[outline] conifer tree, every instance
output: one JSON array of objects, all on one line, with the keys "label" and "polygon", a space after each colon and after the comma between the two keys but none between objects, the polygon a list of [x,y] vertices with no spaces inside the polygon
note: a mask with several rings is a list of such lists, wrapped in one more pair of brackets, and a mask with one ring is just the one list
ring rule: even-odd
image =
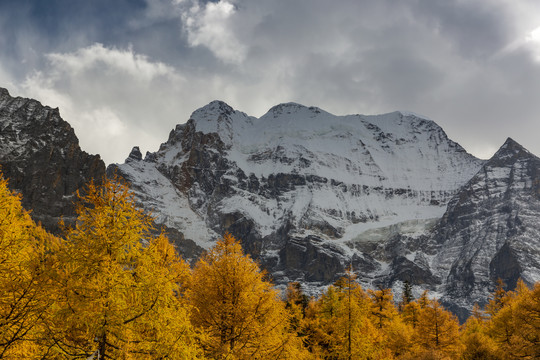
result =
[{"label": "conifer tree", "polygon": [[243,253],[241,246],[232,235],[227,234],[197,262],[194,266],[190,299],[193,306],[192,317],[193,324],[203,331],[207,336],[202,342],[206,356],[213,359],[280,359],[301,358],[302,349],[298,341],[288,330],[289,319],[283,303],[278,297],[277,291],[272,288],[272,284],[264,279],[264,274],[253,260]]},{"label": "conifer tree", "polygon": [[[369,290],[368,292],[371,301],[370,312],[373,324],[379,329],[380,336],[378,345],[376,344],[378,348],[386,348],[389,352],[388,356],[392,355],[397,356],[406,353],[411,345],[412,331],[412,326],[406,323],[399,315],[394,303],[391,289],[385,289],[380,286],[378,290]],[[409,299],[406,307],[411,304]]]},{"label": "conifer tree", "polygon": [[502,279],[498,278],[496,288],[492,296],[492,297],[486,307],[486,312],[493,317],[499,310],[503,308],[510,299],[505,289],[505,284]]},{"label": "conifer tree", "polygon": [[374,322],[379,329],[381,329],[397,316],[397,312],[395,306],[393,302],[393,297],[391,289],[385,289],[381,287],[377,290],[369,290],[368,293],[371,299],[371,313],[375,320]]},{"label": "conifer tree", "polygon": [[298,282],[294,282],[289,284],[288,285],[286,291],[285,297],[286,304],[286,308],[289,314],[290,321],[291,331],[295,331],[299,336],[303,336],[302,326],[305,315],[306,309],[309,303],[309,297],[303,293],[301,289],[301,284]]},{"label": "conifer tree", "polygon": [[536,358],[540,358],[540,292],[538,284],[531,291],[521,279],[517,283],[516,290],[502,293],[497,297],[498,291],[495,292],[493,301],[489,304],[489,309],[492,317],[488,323],[488,333],[498,345],[499,352],[499,356],[506,359]]},{"label": "conifer tree", "polygon": [[401,299],[400,304],[400,311],[405,306],[414,300],[412,293],[412,288],[410,282],[406,279],[403,283],[403,287]]},{"label": "conifer tree", "polygon": [[164,236],[155,237],[151,233],[151,219],[136,207],[133,196],[126,185],[116,179],[104,181],[102,188],[91,183],[77,210],[78,217],[75,227],[67,230],[66,239],[58,256],[61,265],[56,275],[60,290],[50,325],[51,355],[69,359],[84,359],[93,355],[95,359],[135,358],[140,359],[178,358],[185,359],[196,358],[198,353],[193,330],[188,320],[188,311],[181,298],[183,277],[188,276],[188,269],[176,256],[173,249]]},{"label": "conifer tree", "polygon": [[356,276],[349,267],[344,277],[340,279],[323,294],[318,302],[318,314],[310,315],[318,320],[312,320],[311,337],[308,341],[315,354],[326,359],[365,359],[380,356],[386,350],[378,346],[382,339],[380,333],[370,320],[370,302],[368,296],[362,289],[356,280]]},{"label": "conifer tree", "polygon": [[533,289],[529,290],[524,283],[520,279],[517,286],[517,307],[516,311],[517,335],[520,339],[519,343],[522,349],[516,349],[515,353],[521,355],[521,357],[540,358],[540,282],[535,284]]},{"label": "conifer tree", "polygon": [[404,322],[409,325],[412,326],[413,330],[417,326],[418,322],[418,318],[421,308],[421,306],[418,301],[413,301],[403,306],[402,305],[402,310],[401,315]]},{"label": "conifer tree", "polygon": [[415,331],[415,343],[426,352],[431,352],[453,357],[456,357],[461,351],[461,345],[459,337],[459,323],[456,317],[448,311],[444,309],[440,303],[436,300],[427,299],[427,293],[425,299],[421,298],[423,304],[418,315],[418,322]]},{"label": "conifer tree", "polygon": [[516,346],[516,342],[518,339],[516,335],[517,331],[516,315],[517,305],[516,293],[512,291],[506,291],[504,290],[502,281],[499,281],[497,288],[494,293],[492,298],[486,307],[486,310],[490,317],[487,327],[487,331],[489,335],[495,342],[498,348],[498,354],[503,358],[513,358],[512,354]]},{"label": "conifer tree", "polygon": [[8,189],[7,182],[0,173],[0,359],[7,358],[29,358],[37,354],[38,348],[35,342],[43,318],[47,316],[47,312],[51,303],[51,287],[47,279],[46,269],[48,265],[47,254],[57,246],[57,239],[47,233],[33,222],[28,213],[22,208],[19,196]]},{"label": "conifer tree", "polygon": [[461,342],[463,343],[464,347],[461,357],[464,360],[473,360],[477,359],[496,360],[503,359],[499,354],[498,348],[495,342],[487,333],[487,317],[477,304],[475,304],[471,315],[467,320],[463,327],[461,334]]}]

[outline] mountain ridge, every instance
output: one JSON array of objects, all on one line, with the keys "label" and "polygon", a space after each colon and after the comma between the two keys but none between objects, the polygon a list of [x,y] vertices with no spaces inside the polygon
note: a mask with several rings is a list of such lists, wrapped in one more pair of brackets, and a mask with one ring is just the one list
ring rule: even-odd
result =
[{"label": "mountain ridge", "polygon": [[[378,115],[353,115],[337,116],[316,107],[292,103],[278,104],[258,118],[234,109],[222,101],[214,101],[193,112],[187,122],[175,126],[157,151],[143,154],[135,145],[123,164],[110,164],[107,174],[115,173],[129,181],[139,204],[155,216],[157,228],[164,227],[180,253],[189,261],[196,258],[226,231],[242,239],[242,246],[268,270],[279,287],[292,281],[300,281],[308,293],[316,294],[319,288],[335,281],[351,264],[364,287],[391,286],[398,295],[405,280],[410,282],[416,295],[427,288],[464,320],[475,302],[485,304],[497,278],[502,278],[512,288],[520,276],[529,284],[540,280],[540,229],[534,220],[540,213],[540,160],[509,137],[489,161],[477,159],[448,137],[442,128],[433,121],[412,113],[399,111]],[[80,150],[74,131],[60,116],[59,112],[30,99],[12,98],[7,90],[0,88],[0,163],[8,172],[5,177],[19,179],[13,187],[30,199],[25,206],[36,207],[35,214],[53,225],[61,216],[71,216],[73,193],[91,178],[103,176],[105,168],[99,156],[89,155]]]},{"label": "mountain ridge", "polygon": [[[169,179],[168,189],[174,192],[191,211],[191,215],[162,217],[183,233],[182,222],[196,224],[211,230],[213,237],[226,230],[241,238],[246,249],[269,269],[278,283],[296,280],[311,283],[315,286],[332,281],[350,261],[361,271],[368,273],[363,280],[366,285],[383,277],[392,260],[380,249],[388,238],[378,230],[389,226],[404,229],[414,223],[420,233],[443,215],[446,203],[479,169],[484,162],[467,153],[460,145],[450,140],[435,122],[399,112],[372,116],[357,115],[335,116],[317,108],[291,103],[277,105],[258,119],[236,110],[222,102],[216,101],[194,112],[188,121],[172,130],[168,139],[157,152],[147,154],[142,163],[152,168],[152,174]],[[129,179],[140,194],[143,203],[157,215],[170,205],[161,200],[154,203],[145,195],[144,184],[136,181],[140,173],[131,162],[110,166]],[[367,239],[378,237],[379,244]]]}]

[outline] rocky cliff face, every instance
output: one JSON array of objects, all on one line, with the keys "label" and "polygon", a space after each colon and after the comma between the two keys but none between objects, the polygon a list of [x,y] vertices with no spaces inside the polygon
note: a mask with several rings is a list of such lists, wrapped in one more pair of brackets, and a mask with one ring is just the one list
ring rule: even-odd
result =
[{"label": "rocky cliff face", "polygon": [[432,262],[433,271],[443,280],[442,292],[445,300],[457,312],[470,309],[470,304],[476,302],[483,306],[487,301],[487,294],[494,289],[494,284],[498,278],[502,279],[509,288],[514,288],[519,277],[530,286],[540,280],[540,224],[538,220],[540,213],[540,159],[529,152],[512,139],[508,139],[498,151],[460,191],[451,201],[446,212],[437,227],[431,239],[436,254]]},{"label": "rocky cliff face", "polygon": [[443,303],[463,320],[470,314],[473,304],[486,305],[499,277],[505,282],[508,289],[513,289],[520,277],[530,286],[540,280],[540,225],[538,218],[540,211],[540,159],[529,152],[512,139],[508,139],[492,158],[484,164],[450,201],[442,218],[435,222],[431,230],[416,239],[401,232],[386,243],[385,252],[393,259],[388,274],[383,280],[385,285],[392,286],[406,280],[420,288],[427,288],[440,296]]},{"label": "rocky cliff face", "polygon": [[105,165],[99,156],[88,154],[80,149],[77,138],[71,126],[60,117],[59,110],[44,106],[35,100],[18,97],[11,97],[6,89],[0,88],[0,164],[4,177],[8,178],[10,187],[23,194],[23,204],[27,209],[31,209],[33,218],[41,222],[49,230],[56,231],[59,218],[63,216],[68,222],[74,214],[74,193],[91,179],[101,180],[105,172]]}]

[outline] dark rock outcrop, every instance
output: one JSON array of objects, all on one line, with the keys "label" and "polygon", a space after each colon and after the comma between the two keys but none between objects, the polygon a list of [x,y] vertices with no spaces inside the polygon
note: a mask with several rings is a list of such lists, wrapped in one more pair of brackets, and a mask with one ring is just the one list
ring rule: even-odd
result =
[{"label": "dark rock outcrop", "polygon": [[0,88],[0,163],[4,177],[9,179],[9,187],[23,195],[23,206],[32,211],[32,217],[50,231],[58,232],[58,221],[62,216],[68,223],[74,214],[75,193],[91,180],[101,181],[105,173],[105,165],[98,155],[90,155],[80,149],[78,140],[71,126],[60,117],[59,110],[44,106],[35,100],[18,97],[11,97],[7,90]]}]

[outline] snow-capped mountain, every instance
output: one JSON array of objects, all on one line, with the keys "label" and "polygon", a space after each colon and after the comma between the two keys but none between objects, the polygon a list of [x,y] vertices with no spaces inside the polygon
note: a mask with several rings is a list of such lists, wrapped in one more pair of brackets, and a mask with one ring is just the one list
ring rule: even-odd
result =
[{"label": "snow-capped mountain", "polygon": [[365,283],[379,282],[388,277],[392,260],[384,245],[398,233],[418,237],[428,232],[437,220],[442,217],[451,198],[479,171],[483,163],[447,137],[443,130],[434,122],[409,113],[397,112],[375,116],[335,116],[317,108],[291,103],[275,106],[260,118],[251,117],[218,100],[194,112],[187,123],[176,127],[157,152],[147,153],[144,160],[136,147],[124,164],[110,166],[131,182],[142,204],[158,216],[158,222],[177,230],[203,248],[211,246],[216,237],[226,230],[243,240],[244,247],[268,268],[277,282],[300,281],[306,284],[320,285],[335,280],[351,262]]},{"label": "snow-capped mountain", "polygon": [[98,155],[90,155],[80,149],[78,140],[71,126],[60,117],[59,110],[44,106],[36,100],[10,96],[9,91],[0,87],[0,166],[5,178],[9,178],[9,186],[23,195],[22,203],[28,209],[32,210],[32,217],[43,224],[46,228],[54,232],[58,230],[58,221],[62,216],[68,223],[74,214],[74,193],[92,179],[100,181],[105,174],[105,165]]},{"label": "snow-capped mountain", "polygon": [[[289,103],[275,106],[260,118],[251,117],[219,101],[214,101],[193,113],[188,121],[172,130],[167,141],[156,152],[143,155],[136,146],[123,164],[113,164],[107,170],[129,180],[141,206],[153,213],[158,224],[164,227],[185,258],[194,259],[226,231],[241,239],[245,250],[260,261],[279,285],[299,280],[309,293],[339,278],[350,264],[364,286],[382,285],[399,291],[404,281],[409,281],[417,293],[428,288],[463,319],[467,316],[474,303],[484,304],[497,279],[502,278],[511,289],[520,277],[529,285],[540,279],[540,160],[510,138],[489,161],[478,160],[449,138],[435,122],[412,113],[398,112],[374,116],[355,115],[335,116],[318,108]],[[80,149],[73,129],[60,117],[59,112],[30,99],[14,98],[0,87],[0,164],[12,187],[23,194],[23,204],[53,232],[61,215],[68,220],[73,214],[73,193],[93,177],[99,181],[104,173],[104,165],[99,156],[88,155]]]}]

